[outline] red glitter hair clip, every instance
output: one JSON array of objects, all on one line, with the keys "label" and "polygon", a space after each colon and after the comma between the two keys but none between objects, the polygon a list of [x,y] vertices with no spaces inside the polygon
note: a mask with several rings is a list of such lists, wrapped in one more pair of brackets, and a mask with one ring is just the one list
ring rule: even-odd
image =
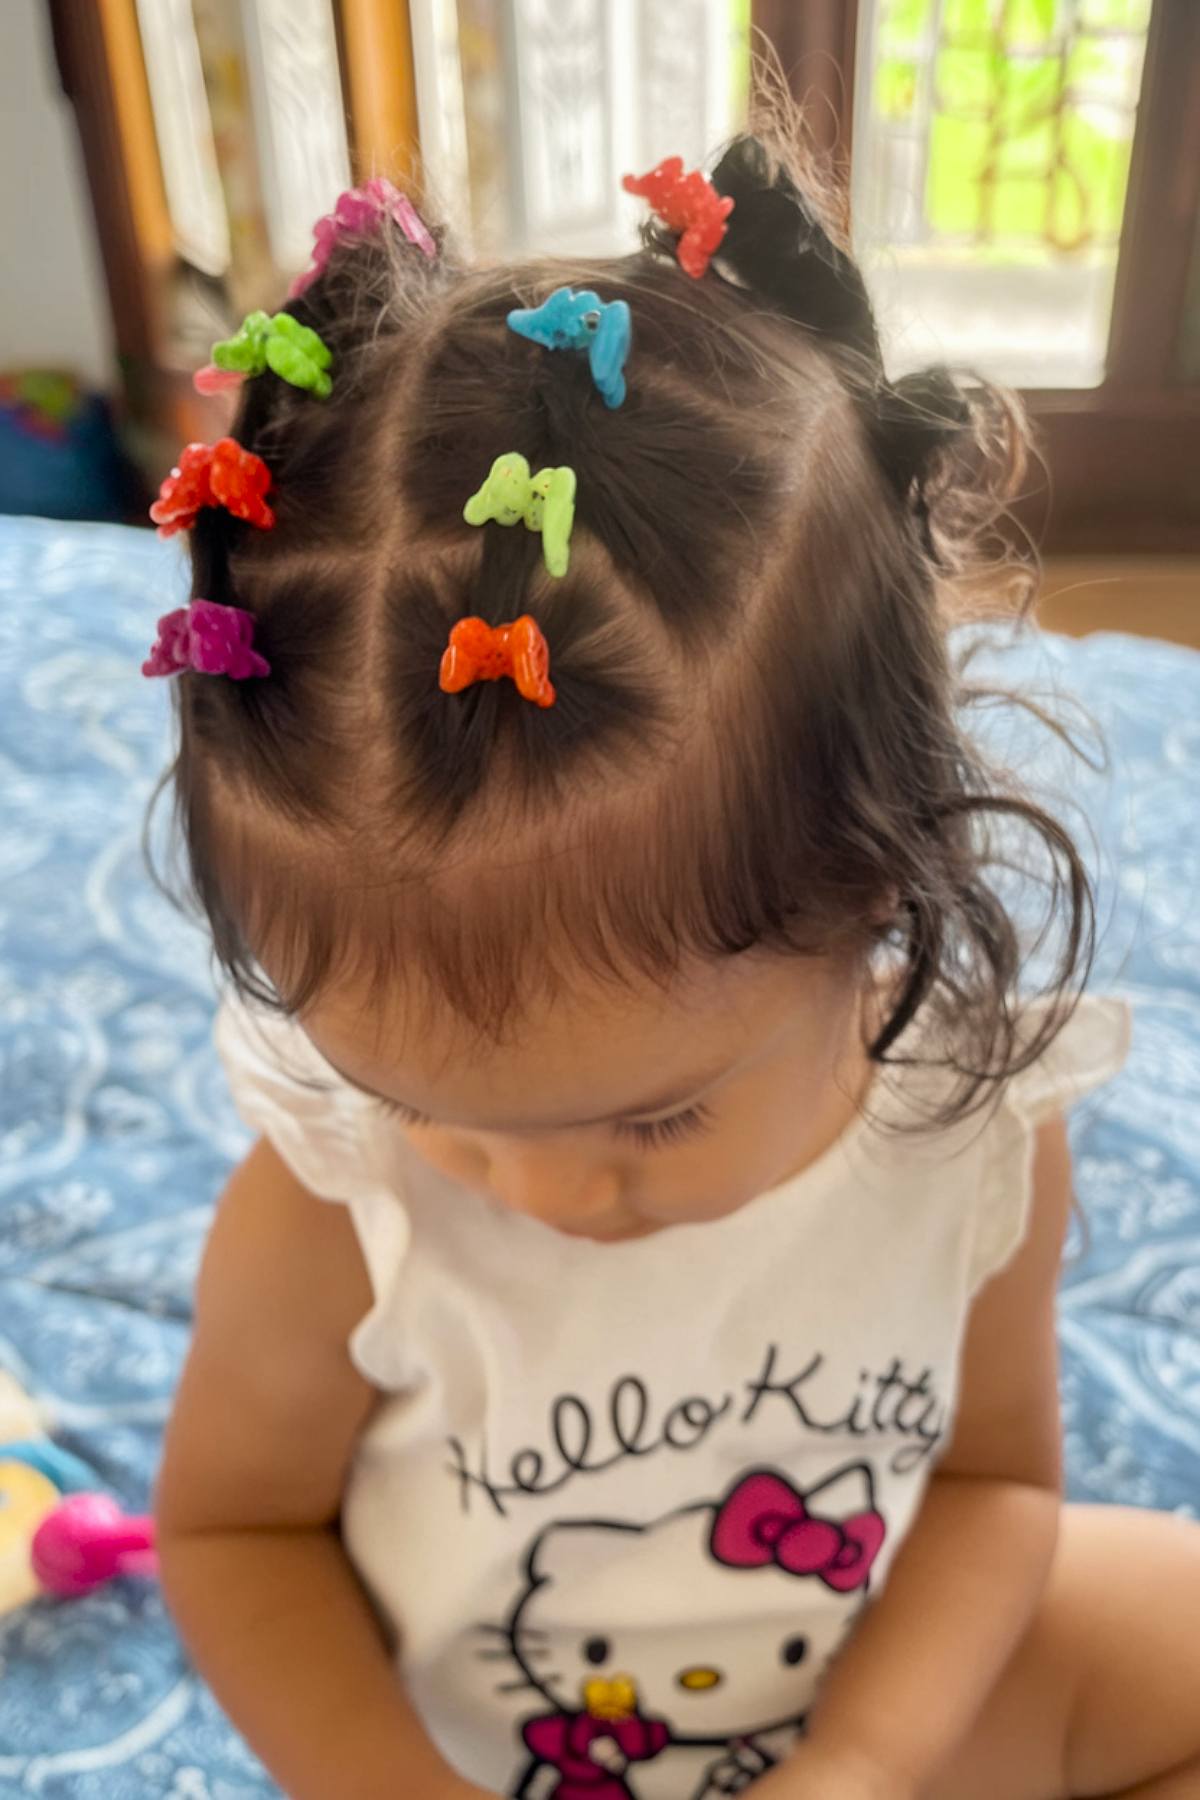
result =
[{"label": "red glitter hair clip", "polygon": [[549,649],[543,633],[529,614],[512,623],[492,627],[479,617],[466,617],[453,626],[441,663],[439,685],[445,693],[458,693],[480,681],[494,681],[506,677],[512,679],[522,697],[546,709],[555,703],[556,693],[549,679]]},{"label": "red glitter hair clip", "polygon": [[698,279],[706,273],[710,260],[725,236],[727,219],[734,206],[733,198],[719,194],[709,179],[698,169],[685,174],[682,157],[672,155],[642,177],[624,176],[622,184],[625,191],[647,199],[653,211],[670,230],[681,233],[676,246],[677,261],[687,274]]},{"label": "red glitter hair clip", "polygon": [[224,437],[211,446],[198,443],[189,444],[180,454],[179,463],[162,482],[158,499],[151,505],[150,516],[164,538],[194,525],[198,512],[205,507],[220,507],[262,530],[273,528],[276,517],[264,499],[272,484],[268,466],[255,454],[245,450],[232,438]]}]

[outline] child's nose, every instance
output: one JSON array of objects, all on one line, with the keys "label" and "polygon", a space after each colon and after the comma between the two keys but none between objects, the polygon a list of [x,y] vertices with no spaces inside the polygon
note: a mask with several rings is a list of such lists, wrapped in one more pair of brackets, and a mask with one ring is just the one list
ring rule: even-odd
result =
[{"label": "child's nose", "polygon": [[510,1209],[555,1227],[582,1228],[611,1212],[619,1198],[619,1178],[614,1170],[590,1163],[569,1152],[549,1146],[515,1142],[489,1149],[488,1183],[495,1197]]}]

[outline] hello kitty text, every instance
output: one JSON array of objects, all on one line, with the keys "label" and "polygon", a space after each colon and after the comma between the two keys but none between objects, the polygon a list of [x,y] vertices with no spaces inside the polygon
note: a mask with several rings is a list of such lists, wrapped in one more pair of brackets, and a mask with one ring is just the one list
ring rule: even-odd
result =
[{"label": "hello kitty text", "polygon": [[628,1458],[697,1448],[715,1429],[747,1425],[768,1406],[777,1416],[781,1408],[801,1431],[831,1437],[901,1439],[890,1452],[890,1467],[899,1476],[913,1471],[934,1451],[944,1432],[948,1408],[935,1389],[932,1370],[926,1366],[913,1375],[897,1356],[882,1371],[860,1370],[853,1395],[831,1394],[825,1355],[815,1352],[793,1372],[782,1363],[779,1345],[769,1345],[759,1374],[744,1383],[744,1400],[732,1389],[713,1397],[692,1394],[656,1407],[646,1383],[633,1373],[616,1377],[599,1406],[577,1393],[558,1394],[549,1405],[546,1446],[526,1445],[504,1456],[496,1476],[487,1444],[481,1443],[473,1459],[457,1436],[448,1440],[453,1459],[447,1469],[459,1480],[462,1509],[468,1512],[475,1492],[485,1495],[498,1515],[508,1517],[507,1501],[555,1494],[577,1478],[602,1473]]}]

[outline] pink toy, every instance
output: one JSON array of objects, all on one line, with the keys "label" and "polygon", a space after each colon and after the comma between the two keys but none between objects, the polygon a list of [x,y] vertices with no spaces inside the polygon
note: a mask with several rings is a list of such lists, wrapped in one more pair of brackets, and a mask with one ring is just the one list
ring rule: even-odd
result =
[{"label": "pink toy", "polygon": [[45,1518],[33,1536],[31,1552],[34,1574],[42,1587],[59,1596],[81,1596],[118,1575],[155,1575],[158,1567],[154,1546],[154,1524],[151,1517],[126,1517],[109,1497],[96,1493],[80,1493],[65,1498]]},{"label": "pink toy", "polygon": [[323,271],[335,246],[346,237],[372,234],[386,216],[399,226],[406,239],[431,260],[437,256],[436,244],[410,199],[385,178],[375,177],[358,187],[342,192],[332,212],[318,219],[314,227],[313,265],[296,277],[288,291],[288,298],[295,298],[302,294]]}]

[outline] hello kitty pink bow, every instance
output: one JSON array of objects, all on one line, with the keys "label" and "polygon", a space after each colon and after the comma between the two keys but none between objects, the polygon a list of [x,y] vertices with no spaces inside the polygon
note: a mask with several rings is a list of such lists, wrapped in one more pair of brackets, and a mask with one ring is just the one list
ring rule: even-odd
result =
[{"label": "hello kitty pink bow", "polygon": [[758,1470],[738,1482],[717,1511],[709,1546],[714,1559],[732,1568],[760,1567],[772,1564],[795,1576],[815,1575],[837,1592],[848,1592],[866,1584],[873,1563],[883,1543],[887,1527],[881,1515],[873,1509],[836,1521],[811,1514],[802,1495],[778,1474]]}]

